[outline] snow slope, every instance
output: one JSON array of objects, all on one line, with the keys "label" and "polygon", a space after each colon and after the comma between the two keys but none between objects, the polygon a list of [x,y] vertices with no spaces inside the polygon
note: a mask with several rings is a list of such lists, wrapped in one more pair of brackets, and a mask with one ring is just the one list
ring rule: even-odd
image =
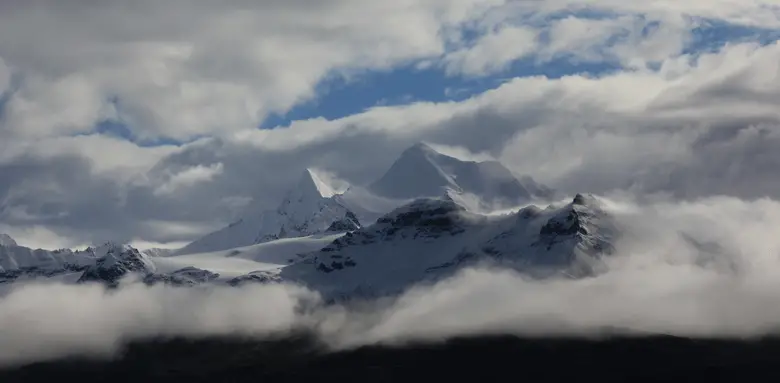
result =
[{"label": "snow slope", "polygon": [[36,271],[42,273],[50,273],[66,269],[77,269],[92,264],[99,255],[104,253],[105,249],[89,249],[82,251],[73,251],[68,249],[54,250],[33,249],[18,245],[8,236],[2,245],[0,245],[0,273],[9,273],[18,272],[21,270]]},{"label": "snow slope", "polygon": [[512,215],[488,216],[471,213],[450,199],[421,199],[397,209],[383,217],[375,224],[345,235],[321,250],[310,255],[303,261],[283,268],[279,274],[284,279],[304,284],[333,299],[356,296],[370,296],[396,293],[417,282],[436,279],[450,274],[467,265],[488,261],[539,275],[562,272],[572,276],[590,275],[603,270],[602,255],[609,254],[615,232],[612,221],[601,209],[596,198],[578,195],[572,202],[562,206],[554,206],[543,210],[535,206],[529,206]]},{"label": "snow slope", "polygon": [[222,229],[205,236],[176,251],[174,255],[190,254],[211,252],[262,243],[282,238],[301,237],[328,232],[336,222],[338,227],[358,228],[360,224],[356,216],[336,198],[334,189],[328,186],[314,171],[307,169],[301,177],[296,187],[291,189],[280,205],[274,210],[250,213],[240,220]]},{"label": "snow slope", "polygon": [[554,192],[526,177],[521,177],[522,182],[497,161],[474,162],[443,155],[423,143],[407,148],[383,176],[367,187],[331,185],[328,179],[307,168],[275,210],[250,211],[239,221],[205,236],[174,252],[156,250],[141,252],[127,245],[107,244],[81,251],[63,250],[34,250],[19,246],[9,236],[0,236],[0,282],[40,277],[55,278],[76,282],[99,282],[113,285],[126,276],[138,273],[146,283],[162,283],[187,286],[216,282],[237,285],[244,283],[291,281],[305,284],[331,297],[393,293],[420,281],[440,278],[476,262],[489,261],[532,272],[565,272],[573,276],[589,275],[601,269],[600,257],[611,249],[612,221],[600,210],[597,199],[579,195],[568,204],[542,209],[532,206],[505,214],[481,214],[502,206],[518,206],[538,197],[547,198]]},{"label": "snow slope", "polygon": [[85,282],[90,281],[95,281],[112,283],[128,273],[133,272],[149,273],[154,271],[154,266],[149,257],[126,245],[120,245],[108,242],[100,246],[92,247],[78,251],[67,249],[54,250],[32,249],[27,247],[15,245],[0,245],[0,283],[4,283],[41,278],[59,278],[69,274],[68,280]]},{"label": "snow slope", "polygon": [[15,240],[10,236],[6,234],[0,233],[0,246],[17,246],[17,244]]},{"label": "snow slope", "polygon": [[[418,143],[404,151],[381,178],[368,187],[376,195],[397,199],[405,199],[427,197],[438,197],[448,193],[463,193],[473,195],[486,206],[510,207],[529,202],[535,196],[506,168],[498,161],[464,161],[438,152],[424,143]],[[537,183],[533,183],[534,190],[542,190]]]},{"label": "snow slope", "polygon": [[301,259],[302,255],[319,250],[344,234],[328,235],[281,239],[254,245],[219,251],[156,258],[152,259],[160,273],[171,273],[177,270],[190,266],[218,273],[223,277],[236,277],[258,271],[264,271],[277,270]]},{"label": "snow slope", "polygon": [[582,277],[605,271],[603,256],[611,253],[617,229],[612,218],[603,211],[597,197],[577,195],[571,202],[543,208],[531,205],[510,214],[484,215],[469,211],[451,198],[422,198],[400,207],[381,217],[374,224],[350,232],[282,239],[226,250],[165,257],[150,257],[129,246],[110,244],[77,252],[66,250],[55,252],[32,250],[17,246],[0,246],[0,259],[7,269],[0,276],[0,283],[39,277],[59,278],[73,282],[99,282],[114,286],[125,276],[139,274],[145,283],[161,283],[190,286],[206,283],[225,283],[236,286],[246,283],[270,283],[285,281],[303,284],[322,293],[328,299],[343,299],[395,294],[419,282],[438,280],[468,266],[484,263],[512,268],[538,276],[560,275]]},{"label": "snow slope", "polygon": [[346,232],[374,222],[381,216],[398,207],[422,197],[439,197],[448,195],[472,211],[483,211],[516,206],[537,197],[547,198],[553,193],[550,189],[536,183],[529,177],[523,177],[522,183],[506,168],[497,161],[474,162],[462,160],[439,153],[426,144],[421,143],[408,148],[382,177],[367,187],[350,186],[346,189],[330,185],[327,178],[310,169],[305,170],[299,180],[276,209],[265,211],[250,211],[239,221],[199,239],[172,254],[179,255],[211,252],[261,243],[283,238],[299,237],[325,233],[330,231]]}]

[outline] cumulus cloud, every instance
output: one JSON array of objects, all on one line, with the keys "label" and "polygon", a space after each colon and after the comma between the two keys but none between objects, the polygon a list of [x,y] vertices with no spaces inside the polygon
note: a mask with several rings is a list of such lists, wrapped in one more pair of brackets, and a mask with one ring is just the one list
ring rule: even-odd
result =
[{"label": "cumulus cloud", "polygon": [[161,336],[203,336],[242,335],[256,337],[284,334],[296,330],[310,330],[334,349],[379,342],[396,343],[417,340],[435,341],[458,335],[511,333],[528,336],[597,336],[606,330],[702,337],[748,337],[776,333],[780,324],[780,298],[775,294],[780,285],[776,276],[780,268],[780,242],[773,231],[780,222],[780,203],[767,199],[746,201],[731,197],[714,197],[683,203],[666,200],[639,203],[619,198],[603,200],[606,210],[617,219],[623,232],[615,255],[609,259],[609,271],[597,277],[578,280],[558,279],[534,280],[511,272],[486,268],[470,269],[439,283],[414,287],[397,299],[368,302],[353,306],[322,306],[317,294],[297,286],[275,285],[209,289],[157,287],[130,284],[109,292],[98,286],[20,285],[0,297],[0,364],[9,365],[73,355],[112,356],[127,340]]},{"label": "cumulus cloud", "polygon": [[284,112],[296,104],[314,96],[316,83],[332,72],[384,68],[410,60],[440,55],[444,49],[444,42],[438,35],[481,14],[480,9],[500,1],[487,0],[429,1],[403,1],[379,4],[347,0],[335,0],[317,3],[269,1],[251,4],[244,1],[231,1],[217,6],[206,1],[179,1],[168,3],[141,1],[130,7],[114,1],[95,3],[80,1],[62,5],[55,1],[44,1],[34,4],[15,1],[4,3],[0,9],[0,57],[20,71],[21,87],[10,97],[4,126],[18,135],[32,137],[88,131],[101,119],[118,118],[127,123],[138,138],[170,137],[183,138],[256,127],[269,112]]}]

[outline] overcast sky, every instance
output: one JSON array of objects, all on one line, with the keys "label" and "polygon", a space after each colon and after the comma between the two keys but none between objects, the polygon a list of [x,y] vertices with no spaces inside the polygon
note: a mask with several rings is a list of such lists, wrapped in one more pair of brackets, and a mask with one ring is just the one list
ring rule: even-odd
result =
[{"label": "overcast sky", "polygon": [[565,192],[628,193],[691,200],[717,194],[749,199],[780,196],[780,42],[780,0],[547,0],[543,1],[475,0],[231,0],[105,1],[8,0],[0,2],[0,232],[7,232],[24,245],[46,247],[79,246],[112,239],[148,245],[183,242],[234,220],[253,199],[260,206],[274,206],[304,167],[320,167],[358,185],[376,179],[406,146],[422,140],[498,158],[510,169]]}]

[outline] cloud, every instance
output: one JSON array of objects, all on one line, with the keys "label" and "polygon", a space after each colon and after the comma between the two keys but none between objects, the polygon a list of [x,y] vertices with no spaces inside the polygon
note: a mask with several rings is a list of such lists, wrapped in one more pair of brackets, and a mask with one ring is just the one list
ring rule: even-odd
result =
[{"label": "cloud", "polygon": [[625,15],[612,18],[588,18],[571,16],[551,22],[548,32],[549,43],[541,50],[541,60],[549,61],[559,56],[572,56],[578,61],[598,63],[607,63],[616,62],[627,68],[644,68],[650,63],[660,62],[666,59],[680,55],[691,39],[692,30],[696,25],[693,20],[680,17],[666,17],[651,18],[645,15]]},{"label": "cloud", "polygon": [[0,57],[0,96],[4,94],[8,89],[10,85],[11,75],[10,68],[7,67],[4,61]]},{"label": "cloud", "polygon": [[[686,198],[723,194],[747,198],[776,195],[780,188],[774,176],[777,115],[779,44],[731,43],[705,53],[690,50],[689,34],[704,19],[773,29],[774,2],[710,1],[669,2],[569,1],[410,1],[381,4],[340,0],[309,7],[297,2],[266,2],[261,6],[234,1],[218,7],[203,2],[140,2],[131,8],[107,1],[99,5],[7,2],[0,5],[0,56],[19,83],[0,115],[0,224],[31,234],[39,227],[77,244],[110,239],[162,243],[185,241],[235,220],[249,206],[273,208],[305,167],[325,168],[352,184],[368,184],[380,175],[404,148],[420,140],[500,159],[508,168],[566,192],[665,194]],[[312,118],[269,130],[253,129],[268,110],[284,110],[314,95],[315,84],[328,76],[357,76],[372,70],[388,70],[423,60],[435,63],[428,70],[447,67],[492,72],[511,64],[525,32],[537,34],[536,46],[527,59],[539,65],[618,62],[614,71],[598,74],[580,73],[554,78],[520,75],[462,101],[420,102],[377,107],[338,119]],[[135,138],[169,136],[181,139],[205,136],[178,146],[144,147],[107,134],[88,134],[101,119],[120,120]],[[175,184],[176,193],[167,193],[176,174],[196,174],[190,169],[209,170],[210,182]],[[51,238],[42,234],[40,244],[52,244]]]},{"label": "cloud", "polygon": [[191,167],[171,175],[167,182],[161,185],[153,191],[156,194],[171,194],[184,187],[191,187],[198,184],[211,181],[217,176],[223,172],[224,168],[222,163],[216,163],[209,166],[205,166],[199,165]]},{"label": "cloud", "polygon": [[[315,119],[293,122],[289,128],[248,131],[220,139],[204,139],[180,147],[142,148],[99,137],[47,140],[7,152],[6,167],[26,170],[1,184],[15,193],[5,196],[4,222],[11,225],[45,225],[62,235],[75,236],[76,242],[102,241],[108,238],[125,238],[155,242],[187,241],[198,235],[196,229],[209,230],[234,220],[251,199],[259,207],[273,208],[305,167],[325,168],[353,184],[365,184],[377,178],[405,147],[421,140],[498,158],[517,174],[526,174],[567,193],[584,192],[606,193],[621,189],[641,193],[666,193],[685,198],[722,194],[750,198],[777,195],[778,185],[772,171],[780,159],[774,153],[778,117],[773,99],[779,97],[770,85],[775,79],[767,69],[780,50],[780,45],[737,44],[712,53],[666,60],[659,71],[620,72],[596,78],[576,75],[555,79],[535,77],[513,79],[496,88],[461,102],[424,103],[374,108],[365,112],[335,120]],[[210,169],[221,164],[221,172],[213,174],[212,182],[178,188],[176,195],[154,193],[176,174],[195,168]],[[36,213],[21,221],[10,210],[40,211],[45,206],[67,214],[56,217]],[[170,232],[151,229],[150,222],[170,222],[176,226],[188,224],[192,230]],[[69,169],[70,178],[62,178],[43,163],[61,167],[70,161],[81,164]],[[112,171],[133,162],[139,164],[122,171]]]},{"label": "cloud", "polygon": [[495,161],[496,159],[492,156],[488,154],[484,153],[474,153],[462,147],[454,146],[449,146],[432,143],[426,145],[428,145],[436,151],[445,155],[465,161],[475,161],[479,162],[484,161]]},{"label": "cloud", "polygon": [[[232,335],[235,331],[258,336],[290,331],[295,322],[295,312],[299,303],[316,297],[302,289],[284,286],[251,287],[240,289],[225,288],[207,291],[161,288],[150,288],[140,284],[132,284],[110,293],[98,285],[28,285],[11,292],[0,301],[0,322],[5,328],[0,335],[4,345],[0,349],[0,365],[23,363],[71,355],[106,356],[118,351],[126,339],[165,336]],[[36,315],[56,311],[57,315]]]},{"label": "cloud", "polygon": [[[601,13],[617,16],[618,30],[607,21],[582,18],[558,20],[552,27],[552,51],[570,48],[581,54],[589,49],[570,45],[575,41],[590,37],[586,44],[601,45],[596,39],[611,31],[627,31],[632,35],[614,52],[623,58],[658,61],[678,52],[695,19],[704,18],[743,25],[777,28],[780,24],[774,1],[736,2],[732,1],[672,3],[664,0],[630,4],[610,0],[550,2],[489,0],[407,0],[384,4],[339,0],[329,0],[312,7],[299,2],[274,1],[252,4],[238,0],[216,6],[201,0],[160,3],[144,0],[130,8],[112,0],[95,4],[82,1],[71,2],[66,6],[47,0],[33,4],[15,1],[2,4],[0,57],[15,70],[20,84],[7,103],[3,129],[21,137],[32,138],[92,131],[96,122],[115,120],[126,124],[138,140],[168,137],[183,140],[204,135],[221,135],[258,126],[270,112],[284,113],[296,105],[316,97],[316,85],[324,79],[423,61],[441,62],[448,72],[473,76],[494,72],[535,51],[538,34],[547,28],[537,22],[565,13]],[[470,44],[463,31],[474,29],[480,36]],[[644,27],[653,22],[660,24],[645,36]],[[584,36],[572,37],[574,30],[589,30]],[[575,22],[593,24],[588,28]]]},{"label": "cloud", "polygon": [[23,137],[40,137],[90,131],[94,124],[104,119],[117,119],[128,125],[134,135],[141,139],[164,137],[186,139],[204,134],[215,134],[256,127],[269,112],[286,112],[295,104],[315,97],[315,85],[327,76],[355,70],[387,68],[411,60],[439,56],[445,49],[440,34],[480,15],[486,6],[503,2],[494,0],[420,1],[408,0],[384,4],[344,0],[325,1],[315,6],[298,1],[273,1],[253,4],[243,1],[231,1],[217,6],[206,1],[178,1],[163,3],[144,0],[128,7],[112,0],[98,4],[76,1],[64,6],[52,0],[31,4],[16,1],[3,3],[0,19],[0,57],[19,71],[20,87],[9,99],[4,129]]},{"label": "cloud", "polygon": [[415,286],[396,300],[372,301],[353,306],[321,306],[317,294],[295,286],[265,285],[214,289],[151,287],[131,283],[111,292],[95,285],[28,284],[15,287],[0,299],[0,364],[17,364],[72,355],[112,356],[127,340],[161,336],[208,336],[243,335],[262,337],[309,329],[334,348],[353,347],[374,342],[395,343],[417,340],[435,341],[458,335],[509,333],[530,336],[569,335],[590,337],[608,329],[702,337],[727,337],[758,336],[777,332],[780,299],[777,295],[780,245],[774,230],[780,222],[780,202],[766,199],[746,201],[731,197],[714,197],[682,203],[665,200],[638,203],[628,199],[604,199],[605,207],[618,221],[623,232],[607,273],[593,278],[533,280],[511,272],[487,268],[470,269],[436,284]]},{"label": "cloud", "polygon": [[[378,177],[405,147],[422,140],[462,158],[497,158],[517,174],[528,174],[563,193],[594,192],[612,197],[611,208],[626,232],[608,274],[584,281],[532,281],[505,271],[470,270],[440,284],[414,288],[397,301],[373,303],[367,311],[338,306],[298,315],[297,303],[317,301],[309,292],[290,286],[204,291],[131,286],[110,294],[94,286],[25,286],[0,299],[0,362],[14,363],[75,353],[110,354],[128,337],[246,333],[258,335],[302,326],[314,329],[334,346],[501,331],[537,334],[558,331],[589,332],[598,327],[613,326],[692,335],[753,335],[772,331],[777,324],[777,240],[780,154],[779,43],[738,42],[696,51],[692,31],[712,23],[753,28],[780,29],[780,3],[774,0],[541,1],[457,0],[374,2],[346,0],[211,3],[206,1],[66,2],[0,1],[0,232],[8,232],[26,246],[73,247],[113,240],[153,246],[186,242],[235,219],[250,207],[274,207],[307,166],[325,170],[352,184],[366,184]],[[492,81],[519,59],[541,65],[572,65],[571,73],[557,78],[518,75],[462,101],[419,101],[375,107],[340,119],[311,118],[270,130],[255,129],[269,112],[283,112],[317,96],[317,84],[328,78],[359,76],[409,65]],[[94,130],[106,120],[124,126],[135,142],[170,137],[187,144],[147,147]],[[602,73],[573,73],[581,63],[613,65],[614,70]]]},{"label": "cloud", "polygon": [[538,32],[530,28],[504,26],[493,32],[483,36],[471,46],[447,54],[444,60],[447,75],[453,75],[482,76],[506,69],[509,64],[536,51]]}]

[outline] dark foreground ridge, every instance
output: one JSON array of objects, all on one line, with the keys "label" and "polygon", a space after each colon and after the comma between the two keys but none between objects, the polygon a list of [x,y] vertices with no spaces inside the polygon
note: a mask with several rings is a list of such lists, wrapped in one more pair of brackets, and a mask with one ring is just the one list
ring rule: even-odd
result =
[{"label": "dark foreground ridge", "polygon": [[273,381],[296,382],[373,382],[520,381],[543,382],[560,381],[573,382],[582,380],[603,382],[624,381],[746,381],[780,381],[780,339],[766,339],[753,341],[693,340],[673,337],[613,338],[606,340],[562,339],[524,339],[508,336],[454,339],[445,343],[426,345],[409,345],[402,347],[369,347],[338,353],[322,353],[309,338],[300,337],[271,341],[252,341],[236,339],[178,340],[153,341],[131,344],[121,358],[110,361],[67,360],[35,364],[12,370],[0,371],[0,382],[42,382],[46,381],[103,382],[157,381],[178,382],[266,382]]}]

